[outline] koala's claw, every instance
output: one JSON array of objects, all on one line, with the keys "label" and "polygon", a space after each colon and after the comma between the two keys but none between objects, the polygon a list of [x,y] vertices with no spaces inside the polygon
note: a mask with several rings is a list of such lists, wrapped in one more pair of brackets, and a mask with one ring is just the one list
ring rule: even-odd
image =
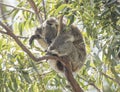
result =
[{"label": "koala's claw", "polygon": [[38,35],[33,35],[30,37],[29,44],[30,46],[35,39],[39,39],[42,38]]}]

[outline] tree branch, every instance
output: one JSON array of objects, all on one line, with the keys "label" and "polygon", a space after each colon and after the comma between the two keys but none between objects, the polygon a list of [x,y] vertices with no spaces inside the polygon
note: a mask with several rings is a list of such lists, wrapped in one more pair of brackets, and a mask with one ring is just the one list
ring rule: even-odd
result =
[{"label": "tree branch", "polygon": [[91,82],[84,78],[80,76],[78,76],[78,77],[86,82],[90,85],[94,87],[98,92],[102,92],[101,91],[93,82]]},{"label": "tree branch", "polygon": [[35,61],[37,61],[37,60],[33,55],[21,42],[18,38],[13,32],[14,31],[5,25],[0,21],[0,25],[7,31],[6,33],[13,38],[16,42],[28,55]]},{"label": "tree branch", "polygon": [[[4,14],[4,9],[2,8],[4,8],[1,4],[0,7],[0,11],[1,15],[5,15]],[[5,16],[2,16],[2,18],[5,22],[6,18]],[[0,0],[2,3],[3,1],[4,0]]]},{"label": "tree branch", "polygon": [[47,18],[46,11],[45,2],[46,1],[42,0],[43,7],[44,13],[44,17],[46,21]]},{"label": "tree branch", "polygon": [[[17,38],[26,39],[28,39],[28,37],[17,36]],[[8,33],[0,30],[0,33],[3,34],[7,34],[8,36]]]},{"label": "tree branch", "polygon": [[2,5],[13,8],[17,10],[21,10],[26,11],[31,13],[35,13],[33,12],[28,9],[23,8],[19,7],[16,7],[11,5],[5,4],[1,2],[0,1],[0,5]]},{"label": "tree branch", "polygon": [[[69,60],[67,58],[64,58],[62,57],[62,60],[61,57],[60,57],[61,60],[59,60],[64,65],[64,72],[65,72],[65,75],[71,86],[71,85],[74,91],[74,92],[83,92],[82,88],[79,85],[76,80],[74,78],[72,73],[72,71],[70,67],[70,63],[68,63]],[[64,15],[61,15],[59,19],[58,34],[57,35],[59,35],[61,31],[63,31],[63,17]],[[62,61],[62,62],[61,61]]]},{"label": "tree branch", "polygon": [[101,90],[93,83],[88,82],[90,84],[88,85],[92,85],[98,92],[101,92]]},{"label": "tree branch", "polygon": [[[21,47],[21,49],[29,55],[29,57],[30,57],[35,61],[37,62],[42,60],[49,59],[53,59],[62,61],[63,60],[55,56],[45,56],[37,58],[25,47],[15,34],[14,34],[12,29],[11,29],[0,21],[0,25],[8,32],[0,31],[0,33],[6,34],[13,38],[17,44]],[[64,65],[65,65],[63,62],[61,63]]]},{"label": "tree branch", "polygon": [[[111,80],[115,82],[119,85],[120,85],[120,84],[119,80],[113,78],[109,76],[103,72],[99,71],[100,73]],[[97,71],[97,69],[93,67],[92,68]]]},{"label": "tree branch", "polygon": [[34,1],[32,0],[28,0],[29,3],[34,11],[40,22],[41,25],[43,22],[43,20],[41,16],[39,16],[39,12],[36,6]]},{"label": "tree branch", "polygon": [[75,92],[84,92],[77,82],[74,78],[72,72],[72,70],[70,68],[70,63],[69,65],[68,60],[65,59],[63,62],[65,63],[65,75],[68,81],[72,87],[74,91]]},{"label": "tree branch", "polygon": [[63,29],[63,16],[65,15],[61,15],[59,18],[59,22],[58,31],[58,36],[59,34]]},{"label": "tree branch", "polygon": [[0,33],[5,34],[6,34],[8,33],[0,30]]},{"label": "tree branch", "polygon": [[0,25],[6,30],[6,32],[0,31],[1,33],[5,33],[13,38],[17,44],[21,47],[23,51],[27,53],[29,56],[30,57],[35,61],[37,61],[37,62],[41,60],[49,59],[53,59],[57,61],[58,60],[59,61],[64,65],[65,69],[65,74],[67,79],[70,83],[72,87],[75,92],[83,92],[83,91],[80,87],[79,85],[74,78],[72,74],[72,72],[70,68],[70,66],[67,59],[64,59],[60,57],[54,56],[45,56],[38,58],[37,58],[24,46],[15,34],[14,34],[12,29],[11,29],[0,21]]},{"label": "tree branch", "polygon": [[115,82],[120,86],[120,84],[119,80],[117,80],[113,78],[112,78],[104,73],[102,72],[100,72],[101,74]]},{"label": "tree branch", "polygon": [[13,11],[13,10],[5,14],[2,14],[0,17],[1,18],[3,18],[4,15],[4,17],[10,15]]}]

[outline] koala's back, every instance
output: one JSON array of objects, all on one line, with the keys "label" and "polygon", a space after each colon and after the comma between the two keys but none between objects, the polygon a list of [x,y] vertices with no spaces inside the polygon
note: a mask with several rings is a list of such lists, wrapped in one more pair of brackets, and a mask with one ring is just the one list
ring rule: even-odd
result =
[{"label": "koala's back", "polygon": [[70,27],[70,31],[69,29],[68,32],[65,34],[69,34],[74,37],[74,38],[73,42],[72,42],[75,48],[75,50],[73,50],[77,52],[77,56],[76,54],[73,54],[72,59],[73,57],[75,61],[73,61],[71,62],[72,68],[73,71],[77,71],[78,70],[82,67],[85,61],[86,57],[86,49],[83,37],[81,32],[78,28],[77,26],[73,25],[71,25]]}]

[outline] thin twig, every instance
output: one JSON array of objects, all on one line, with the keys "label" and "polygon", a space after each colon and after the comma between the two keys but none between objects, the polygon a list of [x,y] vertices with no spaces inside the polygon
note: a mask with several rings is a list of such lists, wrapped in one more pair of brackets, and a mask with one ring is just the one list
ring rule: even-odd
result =
[{"label": "thin twig", "polygon": [[1,19],[4,15],[4,17],[10,15],[14,10],[13,8],[13,10],[5,14],[2,14],[0,17]]},{"label": "thin twig", "polygon": [[99,88],[93,83],[90,83],[89,81],[89,85],[91,85],[99,92],[101,92]]},{"label": "thin twig", "polygon": [[117,80],[113,78],[102,72],[100,72],[100,73],[111,80],[115,82],[120,86],[120,84],[119,80]]},{"label": "thin twig", "polygon": [[[120,85],[120,84],[119,80],[113,78],[104,73],[105,72],[98,71],[99,72],[106,77],[115,82],[119,85]],[[96,68],[92,67],[93,69],[97,71],[98,70]]]},{"label": "thin twig", "polygon": [[[26,39],[28,39],[28,37],[17,36],[17,38]],[[8,33],[0,30],[0,33],[5,34],[9,35],[8,34]]]},{"label": "thin twig", "polygon": [[0,33],[5,34],[6,34],[8,33],[0,30]]},{"label": "thin twig", "polygon": [[97,88],[95,89],[99,91],[97,92],[101,92],[99,88],[92,82],[91,82],[84,78],[80,76],[78,76],[78,77],[86,82],[90,85],[91,85],[95,88]]},{"label": "thin twig", "polygon": [[45,2],[46,1],[42,0],[43,7],[44,13],[44,17],[46,21],[47,18],[46,11],[46,7]]},{"label": "thin twig", "polygon": [[63,19],[64,15],[62,15],[59,17],[59,21],[58,32],[58,36],[60,33],[63,29]]},{"label": "thin twig", "polygon": [[35,6],[35,2],[32,0],[28,0],[29,3],[34,11],[40,22],[41,25],[43,22],[43,20],[41,16],[39,16],[39,12],[36,5]]},{"label": "thin twig", "polygon": [[23,8],[19,7],[17,7],[10,5],[0,2],[0,5],[2,5],[13,8],[17,10],[21,10],[29,12],[34,14],[34,12],[33,12],[28,9]]},{"label": "thin twig", "polygon": [[[0,7],[1,15],[4,15],[4,9],[2,8],[4,8],[1,4]],[[6,17],[4,16],[1,17],[3,18],[1,19],[6,20]],[[2,0],[0,1],[3,2]]]}]

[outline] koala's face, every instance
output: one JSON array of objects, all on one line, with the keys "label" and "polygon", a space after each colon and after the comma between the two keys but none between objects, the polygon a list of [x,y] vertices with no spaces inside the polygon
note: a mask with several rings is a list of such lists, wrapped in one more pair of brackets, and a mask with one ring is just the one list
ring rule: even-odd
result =
[{"label": "koala's face", "polygon": [[43,39],[50,45],[53,40],[56,36],[57,35],[58,23],[57,19],[56,19],[52,17],[52,18],[47,19],[42,25],[41,27],[36,30],[36,34],[39,34],[42,39]]},{"label": "koala's face", "polygon": [[59,56],[64,56],[69,54],[70,53],[71,53],[73,45],[72,41],[73,43],[73,37],[66,34],[62,34],[64,35],[58,35],[49,47],[48,50],[49,53],[55,54]]}]

